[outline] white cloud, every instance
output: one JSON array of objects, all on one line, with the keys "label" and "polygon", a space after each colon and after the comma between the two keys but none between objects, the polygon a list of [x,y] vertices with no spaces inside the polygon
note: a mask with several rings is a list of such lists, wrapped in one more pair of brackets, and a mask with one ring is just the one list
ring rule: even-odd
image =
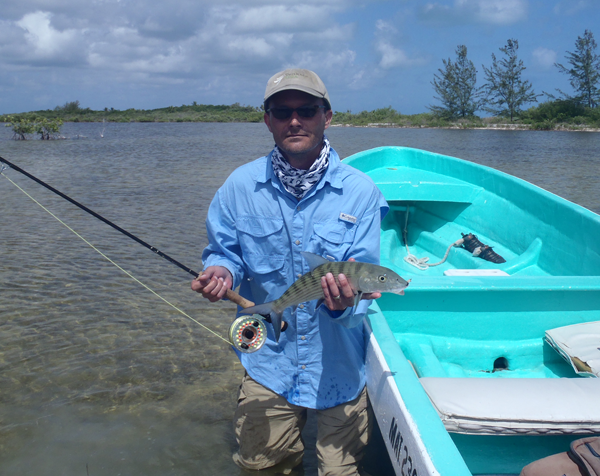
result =
[{"label": "white cloud", "polygon": [[338,73],[342,77],[349,68],[353,68],[356,57],[356,53],[348,48],[341,51],[329,52],[325,55],[312,51],[307,51],[294,55],[293,61],[284,65],[285,68],[314,68],[320,71],[327,71],[331,73]]},{"label": "white cloud", "polygon": [[381,41],[376,44],[376,49],[381,55],[381,59],[379,63],[380,66],[385,69],[396,67],[409,65],[410,61],[408,57],[404,51],[400,49],[396,48],[385,41]]},{"label": "white cloud", "polygon": [[588,0],[581,0],[577,1],[570,0],[566,1],[560,1],[554,6],[553,11],[556,15],[574,15],[581,11],[593,6],[592,2]]},{"label": "white cloud", "polygon": [[454,0],[453,6],[437,3],[429,3],[422,8],[419,15],[424,19],[441,23],[456,24],[475,23],[501,25],[509,25],[527,19],[527,0]]},{"label": "white cloud", "polygon": [[459,8],[464,8],[475,12],[475,17],[482,22],[501,25],[506,25],[518,22],[527,18],[527,6],[524,0],[459,0],[458,3]]},{"label": "white cloud", "polygon": [[[45,97],[51,108],[68,100],[79,99],[86,106],[121,106],[119,99],[129,106],[133,99],[155,95],[162,101],[159,91],[168,96],[187,97],[198,91],[193,100],[236,101],[246,97],[256,98],[270,74],[289,66],[305,67],[317,71],[330,88],[347,91],[371,87],[375,78],[379,79],[395,68],[415,65],[420,61],[404,42],[390,17],[380,21],[373,32],[360,31],[360,17],[375,0],[306,0],[299,5],[278,0],[168,0],[161,2],[142,0],[21,0],[6,4],[0,22],[0,105],[17,89],[31,91],[26,98],[13,101],[18,111],[32,97]],[[88,101],[81,95],[77,98],[74,91],[87,91]],[[167,88],[176,84],[185,84],[185,88]],[[142,98],[135,106],[150,104]],[[358,34],[362,34],[361,43],[354,43]],[[219,95],[207,93],[202,91],[216,91]],[[387,5],[386,10],[397,8]]]},{"label": "white cloud", "polygon": [[337,25],[333,24],[317,32],[307,31],[299,32],[295,34],[295,37],[305,42],[313,44],[322,44],[326,42],[331,44],[350,41],[354,36],[356,28],[356,24]]},{"label": "white cloud", "polygon": [[[276,46],[265,38],[249,36],[251,37],[234,37],[229,41],[227,43],[227,48],[232,52],[244,55],[249,55],[252,57],[268,57],[276,54]],[[285,39],[280,38],[279,44],[284,43],[288,43]]]},{"label": "white cloud", "polygon": [[376,51],[382,56],[379,62],[379,66],[385,70],[397,67],[411,67],[425,64],[427,61],[423,58],[410,58],[405,51],[392,45],[388,41],[382,40],[375,45]]},{"label": "white cloud", "polygon": [[538,47],[533,51],[532,55],[535,63],[541,67],[547,69],[553,66],[556,61],[557,57],[557,53],[553,50],[542,47]]},{"label": "white cloud", "polygon": [[235,31],[250,31],[255,32],[264,31],[269,32],[278,31],[280,32],[317,31],[327,28],[327,22],[329,14],[326,7],[302,4],[304,5],[268,5],[255,8],[245,8],[238,11],[236,17],[231,23],[231,28]]},{"label": "white cloud", "polygon": [[233,71],[245,70],[247,74],[275,70],[299,55],[312,58],[315,64],[332,53],[345,52],[356,31],[356,25],[336,23],[335,15],[351,7],[354,2],[308,0],[301,5],[290,5],[274,0],[224,0],[218,3],[207,0],[178,0],[176,5],[171,2],[146,3],[142,0],[95,0],[84,8],[75,0],[55,0],[47,5],[51,12],[38,9],[45,0],[23,0],[10,8],[9,16],[14,20],[0,20],[0,68],[14,65],[31,70],[40,67],[77,65],[81,69],[113,72],[113,81],[121,81],[128,74],[140,73],[134,78],[152,80],[152,75],[193,76],[198,80],[226,75]]},{"label": "white cloud", "polygon": [[279,67],[287,59],[301,52],[320,51],[324,56],[330,51],[344,50],[355,35],[356,26],[352,24],[341,24],[335,20],[335,15],[353,6],[355,2],[307,0],[302,5],[290,5],[274,0],[224,0],[219,3],[207,0],[179,0],[176,4],[172,2],[157,2],[149,4],[142,0],[95,0],[84,8],[75,0],[55,0],[45,4],[50,12],[39,8],[45,0],[23,0],[10,6],[6,19],[0,20],[0,38],[5,38],[0,44],[0,64],[19,64],[34,67],[77,61],[80,66],[132,71],[139,67],[142,72],[172,73],[177,75],[183,64],[188,63],[187,69],[205,73],[211,66],[223,67],[227,64],[234,70],[255,63],[255,67],[264,70],[266,63]]},{"label": "white cloud", "polygon": [[[380,19],[376,21],[375,30],[375,35],[376,39],[375,46],[375,50],[380,54],[379,67],[385,70],[397,67],[409,67],[425,63],[425,60],[418,58],[411,58],[405,51],[394,44],[395,40],[398,35],[398,31],[392,23]],[[357,78],[358,81],[364,78]]]},{"label": "white cloud", "polygon": [[389,22],[385,21],[381,19],[378,19],[376,23],[376,33],[380,35],[384,35],[386,36],[393,35],[397,33],[397,29]]},{"label": "white cloud", "polygon": [[48,12],[36,11],[37,12],[27,14],[21,19],[14,23],[25,32],[25,40],[27,44],[31,49],[31,59],[44,60],[56,60],[60,62],[68,58],[72,57],[75,50],[80,49],[78,43],[78,39],[83,32],[72,29],[61,31],[54,28],[51,24],[51,20],[52,14]]}]

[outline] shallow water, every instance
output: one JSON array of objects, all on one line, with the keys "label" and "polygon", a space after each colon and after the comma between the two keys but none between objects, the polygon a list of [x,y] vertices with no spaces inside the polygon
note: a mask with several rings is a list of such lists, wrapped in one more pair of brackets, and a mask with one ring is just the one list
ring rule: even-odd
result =
[{"label": "shallow water", "polygon": [[[175,475],[244,474],[230,460],[234,445],[231,420],[242,370],[232,351],[219,339],[175,311],[108,262],[7,181],[0,176],[0,465],[3,475],[45,474],[118,475]],[[234,168],[269,151],[273,143],[264,124],[107,124],[101,139],[103,124],[67,124],[62,131],[70,140],[11,142],[8,130],[0,130],[0,155],[11,161],[193,269],[201,270],[200,254],[207,241],[204,224],[207,208],[216,190]],[[342,157],[380,145],[401,145],[421,148],[478,162],[518,176],[600,213],[600,133],[344,128],[330,128],[329,138]],[[188,289],[191,276],[14,171],[4,173],[122,267],[177,306],[224,337],[235,310],[230,304],[210,304]],[[305,459],[305,474],[316,474],[316,458],[310,452]],[[312,445],[314,426],[309,425],[308,440]],[[376,441],[372,456],[381,450]]]}]

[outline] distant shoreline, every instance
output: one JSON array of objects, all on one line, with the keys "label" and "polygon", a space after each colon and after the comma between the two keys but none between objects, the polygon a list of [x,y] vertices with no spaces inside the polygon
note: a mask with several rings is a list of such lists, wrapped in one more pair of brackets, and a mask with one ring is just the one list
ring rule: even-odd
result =
[{"label": "distant shoreline", "polygon": [[535,131],[533,132],[546,131],[573,132],[600,132],[600,128],[595,128],[584,126],[574,126],[559,124],[553,129],[537,129],[533,128],[528,124],[490,124],[486,126],[465,126],[457,125],[439,126],[417,125],[402,125],[390,123],[389,124],[381,123],[374,123],[365,125],[343,124],[331,124],[331,127],[346,127],[369,128],[391,128],[414,129],[435,129],[458,130],[476,130],[515,131]]},{"label": "distant shoreline", "polygon": [[[600,128],[596,128],[582,125],[557,124],[552,128],[537,128],[533,127],[529,124],[503,124],[491,123],[486,125],[478,124],[477,125],[469,124],[428,125],[426,124],[414,125],[390,123],[374,123],[362,124],[340,123],[332,123],[329,127],[338,128],[345,128],[349,127],[362,128],[416,129],[462,130],[516,131],[524,131],[539,132],[543,131],[552,132],[600,132]],[[196,123],[217,124],[233,124],[254,123],[259,124],[263,121],[199,121],[159,120],[152,121],[142,120],[116,121],[80,120],[67,120],[64,124],[170,124]],[[0,115],[0,123],[5,123],[4,118]]]},{"label": "distant shoreline", "polygon": [[[515,122],[507,122],[507,118],[499,117],[484,117],[473,116],[452,119],[444,118],[428,112],[417,114],[402,114],[390,107],[355,113],[334,111],[331,127],[438,129],[458,130],[463,129],[482,130],[553,131],[600,132],[600,123],[598,111],[578,110],[579,115],[571,117],[559,108],[566,106],[561,101],[544,103],[521,113]],[[98,111],[80,107],[79,101],[75,101],[52,109],[13,114],[0,115],[0,122],[11,123],[22,121],[59,120],[65,123],[214,123],[263,123],[264,110],[260,107],[247,106],[237,103],[230,105],[208,105],[196,104],[168,107],[148,110],[138,109],[117,110],[108,108]]]}]

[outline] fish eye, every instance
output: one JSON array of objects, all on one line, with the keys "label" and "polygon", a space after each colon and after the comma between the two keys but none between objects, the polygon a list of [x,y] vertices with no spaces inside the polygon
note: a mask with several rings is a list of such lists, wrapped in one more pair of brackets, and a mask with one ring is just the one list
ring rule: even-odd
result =
[{"label": "fish eye", "polygon": [[380,280],[378,281],[383,283],[387,281],[387,277],[384,273],[384,275],[381,275],[377,278]]}]

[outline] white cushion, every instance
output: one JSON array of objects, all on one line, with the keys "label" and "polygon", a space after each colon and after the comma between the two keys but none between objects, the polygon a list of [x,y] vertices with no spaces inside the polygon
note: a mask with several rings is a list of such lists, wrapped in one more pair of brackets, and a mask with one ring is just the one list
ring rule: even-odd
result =
[{"label": "white cushion", "polygon": [[443,272],[445,276],[511,276],[504,271],[497,269],[449,269]]},{"label": "white cushion", "polygon": [[596,321],[561,327],[546,331],[546,340],[573,368],[579,375],[590,377],[600,377],[600,321]]},{"label": "white cushion", "polygon": [[448,431],[467,434],[587,434],[600,433],[600,379],[569,378],[451,378],[426,377],[419,379]]}]

